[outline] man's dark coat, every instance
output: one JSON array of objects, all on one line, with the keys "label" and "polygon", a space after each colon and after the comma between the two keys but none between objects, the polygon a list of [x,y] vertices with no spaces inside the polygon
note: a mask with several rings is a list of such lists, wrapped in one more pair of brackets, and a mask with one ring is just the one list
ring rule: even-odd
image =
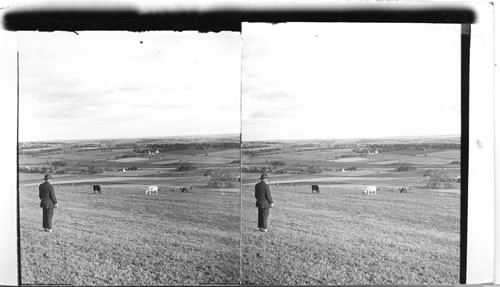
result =
[{"label": "man's dark coat", "polygon": [[256,207],[261,208],[270,208],[270,204],[273,203],[273,202],[269,187],[265,182],[261,181],[260,183],[256,184],[255,189],[255,198],[257,199],[256,203]]},{"label": "man's dark coat", "polygon": [[55,204],[57,204],[57,200],[55,195],[53,186],[48,182],[46,180],[44,183],[40,184],[39,189],[39,196],[41,200],[40,207],[45,208],[55,208]]}]

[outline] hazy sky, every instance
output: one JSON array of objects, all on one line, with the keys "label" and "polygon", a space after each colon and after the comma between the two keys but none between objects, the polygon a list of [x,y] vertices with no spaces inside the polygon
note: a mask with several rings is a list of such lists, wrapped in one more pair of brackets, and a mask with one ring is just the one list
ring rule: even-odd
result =
[{"label": "hazy sky", "polygon": [[140,137],[232,133],[240,133],[240,85],[241,81],[243,140],[403,136],[460,134],[460,25],[424,24],[294,23],[281,24],[243,23],[242,40],[239,33],[155,32],[138,33],[126,32],[57,32],[51,33],[19,32],[20,68],[20,108],[19,141],[74,139]]},{"label": "hazy sky", "polygon": [[18,32],[20,57],[20,109],[19,141],[103,138],[146,137],[231,133],[240,133],[240,33],[154,32],[137,33],[127,32],[79,32],[79,34],[64,32],[45,33],[35,32]]},{"label": "hazy sky", "polygon": [[243,42],[242,71],[243,140],[250,140],[404,136],[460,134],[460,25],[434,24],[291,23],[281,24],[243,23]]}]

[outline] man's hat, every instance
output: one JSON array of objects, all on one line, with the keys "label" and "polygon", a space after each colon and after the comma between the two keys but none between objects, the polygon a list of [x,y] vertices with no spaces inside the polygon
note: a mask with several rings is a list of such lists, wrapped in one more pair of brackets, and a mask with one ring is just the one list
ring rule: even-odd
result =
[{"label": "man's hat", "polygon": [[265,179],[269,178],[267,174],[268,173],[263,173],[260,178],[261,179]]},{"label": "man's hat", "polygon": [[53,179],[52,178],[51,174],[45,174],[44,178],[45,180],[49,179]]}]

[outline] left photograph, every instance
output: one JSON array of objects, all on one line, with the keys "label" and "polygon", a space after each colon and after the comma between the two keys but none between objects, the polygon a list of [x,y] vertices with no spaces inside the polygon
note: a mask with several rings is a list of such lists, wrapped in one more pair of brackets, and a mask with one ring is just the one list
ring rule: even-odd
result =
[{"label": "left photograph", "polygon": [[21,284],[116,285],[159,285],[238,284],[240,265],[240,37],[240,33],[156,32],[133,33],[125,32],[18,32],[19,106],[18,139],[18,180]]}]

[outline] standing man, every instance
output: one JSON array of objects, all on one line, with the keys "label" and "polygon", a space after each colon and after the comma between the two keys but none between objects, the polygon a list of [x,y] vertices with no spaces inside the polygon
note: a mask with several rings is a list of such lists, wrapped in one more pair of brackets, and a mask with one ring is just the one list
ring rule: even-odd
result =
[{"label": "standing man", "polygon": [[255,186],[255,198],[257,199],[256,204],[257,209],[258,207],[258,227],[261,232],[268,232],[267,227],[267,221],[269,213],[269,208],[272,208],[274,206],[271,194],[270,189],[267,183],[268,175],[264,173],[260,176],[261,181]]},{"label": "standing man", "polygon": [[52,232],[52,220],[54,212],[54,209],[58,207],[58,205],[53,186],[50,183],[52,177],[50,174],[46,174],[44,178],[45,182],[39,185],[39,196],[41,200],[40,207],[44,208],[43,209],[43,227],[46,232]]}]

